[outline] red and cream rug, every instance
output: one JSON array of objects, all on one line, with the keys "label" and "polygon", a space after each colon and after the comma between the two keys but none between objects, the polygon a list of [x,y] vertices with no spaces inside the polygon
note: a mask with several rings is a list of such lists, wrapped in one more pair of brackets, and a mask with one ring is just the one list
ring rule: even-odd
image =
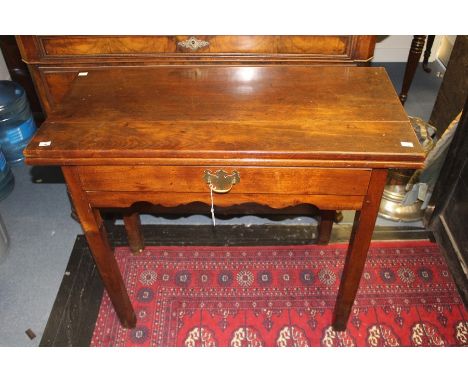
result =
[{"label": "red and cream rug", "polygon": [[468,345],[468,313],[462,303],[444,260],[435,243],[420,242],[384,242],[372,244],[352,314],[346,332],[335,332],[331,326],[331,319],[347,245],[267,247],[149,247],[139,256],[132,256],[128,247],[116,248],[115,253],[137,315],[138,323],[135,329],[121,328],[106,292],[103,299],[90,346],[464,346]]}]

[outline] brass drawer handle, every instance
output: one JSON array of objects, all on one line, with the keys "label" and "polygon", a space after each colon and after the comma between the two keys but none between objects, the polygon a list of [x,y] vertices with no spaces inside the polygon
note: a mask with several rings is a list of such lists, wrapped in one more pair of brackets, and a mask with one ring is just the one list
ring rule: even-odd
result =
[{"label": "brass drawer handle", "polygon": [[195,51],[199,49],[209,45],[209,42],[207,41],[200,40],[193,36],[187,40],[178,42],[177,45],[180,47],[189,49],[193,51]]},{"label": "brass drawer handle", "polygon": [[220,193],[226,193],[231,190],[232,186],[240,182],[240,176],[237,171],[233,171],[231,175],[227,175],[229,174],[223,170],[219,170],[213,175],[209,170],[205,170],[203,178],[206,182],[211,188],[213,192]]}]

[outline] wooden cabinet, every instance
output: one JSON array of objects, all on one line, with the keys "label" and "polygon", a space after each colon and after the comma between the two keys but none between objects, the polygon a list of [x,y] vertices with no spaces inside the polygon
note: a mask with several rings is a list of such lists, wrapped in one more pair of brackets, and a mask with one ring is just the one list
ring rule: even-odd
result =
[{"label": "wooden cabinet", "polygon": [[[450,146],[438,180],[436,184],[431,202],[435,202],[435,208],[429,222],[429,226],[433,233],[444,254],[465,306],[468,306],[468,98],[465,96],[464,110]],[[455,98],[456,102],[460,101]]]},{"label": "wooden cabinet", "polygon": [[117,66],[146,66],[168,64],[174,65],[209,64],[225,65],[296,64],[319,65],[323,64],[350,65],[366,64],[372,57],[376,39],[372,36],[18,36],[17,40],[23,60],[27,63],[37,90],[41,102],[46,113],[50,113],[61,101],[69,89],[71,83],[78,73],[102,67]]}]

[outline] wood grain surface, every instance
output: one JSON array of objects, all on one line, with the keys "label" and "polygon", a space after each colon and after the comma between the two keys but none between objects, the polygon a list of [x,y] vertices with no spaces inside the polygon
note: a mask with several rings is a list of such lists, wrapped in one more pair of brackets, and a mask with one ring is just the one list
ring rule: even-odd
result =
[{"label": "wood grain surface", "polygon": [[[85,76],[77,76],[70,92],[48,119],[25,151],[29,163],[60,164],[59,158],[71,165],[92,157],[95,164],[99,164],[98,158],[115,160],[116,164],[120,158],[187,158],[186,164],[192,164],[189,159],[276,159],[345,160],[353,167],[353,161],[382,162],[411,162],[418,168],[425,157],[384,69],[380,68],[348,67],[267,66],[259,67],[172,67],[96,69]],[[52,141],[49,147],[39,147],[41,141]],[[406,141],[410,147],[401,145]]]}]

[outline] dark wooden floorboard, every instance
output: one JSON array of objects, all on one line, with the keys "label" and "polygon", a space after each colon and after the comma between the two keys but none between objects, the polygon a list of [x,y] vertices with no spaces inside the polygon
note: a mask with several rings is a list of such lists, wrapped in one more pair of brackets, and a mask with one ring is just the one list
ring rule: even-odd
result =
[{"label": "dark wooden floorboard", "polygon": [[78,235],[58,293],[39,346],[89,346],[103,293],[103,286],[84,236]]},{"label": "dark wooden floorboard", "polygon": [[[97,317],[103,292],[103,287],[85,239],[83,235],[78,235],[70,259],[40,344],[40,346],[89,346]],[[153,246],[215,245],[224,246],[289,245],[302,245],[315,243],[317,235],[317,227],[302,225],[260,225],[256,226],[226,225],[219,226],[215,229],[211,226],[203,225],[197,226],[165,225],[163,226],[143,226],[142,230],[146,245]],[[423,229],[416,228],[386,227],[377,227],[374,233],[373,240],[418,240],[429,239],[429,233]],[[116,225],[108,227],[110,241],[113,246],[124,246],[128,245],[126,234],[123,226]],[[335,225],[332,233],[331,242],[348,242],[351,230],[351,225]]]}]

